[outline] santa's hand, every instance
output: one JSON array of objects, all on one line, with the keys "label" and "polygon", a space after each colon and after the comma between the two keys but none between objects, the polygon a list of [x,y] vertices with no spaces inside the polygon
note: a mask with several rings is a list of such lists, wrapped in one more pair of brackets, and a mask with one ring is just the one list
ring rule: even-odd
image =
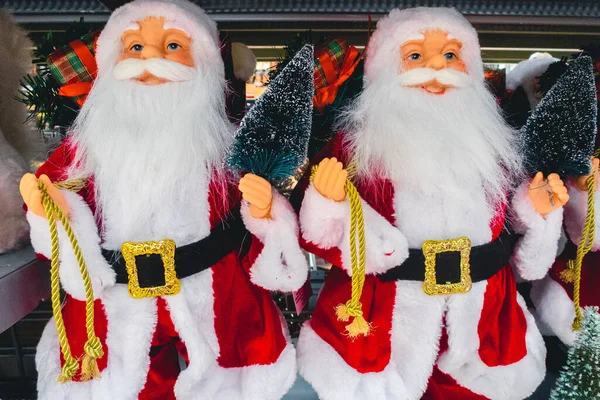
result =
[{"label": "santa's hand", "polygon": [[256,175],[249,173],[240,179],[238,187],[242,193],[242,197],[250,204],[249,210],[252,217],[257,218],[270,218],[270,214],[273,200],[273,196],[271,184],[264,179]]},{"label": "santa's hand", "polygon": [[533,179],[529,187],[528,196],[536,211],[544,217],[554,210],[564,206],[569,200],[567,189],[557,173],[550,174],[547,178],[547,182],[545,182],[542,172],[538,172]]},{"label": "santa's hand", "polygon": [[[38,178],[34,174],[28,173],[22,177],[20,184],[20,193],[28,209],[35,214],[46,219],[46,214],[42,202],[42,194],[39,188]],[[51,182],[47,175],[41,175],[40,178],[45,185],[50,198],[55,202],[62,211],[67,218],[70,213],[68,205],[62,193]]]},{"label": "santa's hand", "polygon": [[577,189],[584,192],[588,192],[588,187],[587,182],[588,178],[593,175],[594,179],[594,190],[597,191],[599,183],[599,173],[600,159],[598,158],[592,157],[591,162],[592,160],[592,173],[588,175],[580,177],[575,180],[575,185]]},{"label": "santa's hand", "polygon": [[343,201],[346,196],[345,185],[348,174],[347,170],[344,169],[342,163],[338,162],[336,158],[325,158],[320,163],[314,177],[313,182],[315,188],[320,194],[326,198],[339,202]]}]

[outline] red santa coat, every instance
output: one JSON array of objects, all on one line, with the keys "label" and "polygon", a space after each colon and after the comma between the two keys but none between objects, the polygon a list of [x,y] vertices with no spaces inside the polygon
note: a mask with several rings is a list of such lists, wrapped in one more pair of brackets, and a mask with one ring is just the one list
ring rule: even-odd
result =
[{"label": "red santa coat", "polygon": [[[181,280],[181,293],[160,298],[134,299],[128,296],[126,285],[114,284],[114,273],[101,257],[95,206],[92,178],[86,187],[77,193],[63,192],[71,210],[70,219],[86,260],[95,294],[95,330],[103,345],[104,356],[97,361],[103,378],[98,380],[60,384],[56,382],[63,361],[60,355],[54,321],[50,321],[39,344],[36,362],[39,373],[38,390],[42,399],[73,399],[194,398],[200,395],[212,398],[224,395],[249,399],[279,398],[292,386],[296,373],[294,348],[287,341],[283,320],[267,289],[291,291],[303,284],[307,271],[305,260],[297,244],[295,217],[285,200],[276,195],[273,208],[273,219],[268,221],[254,220],[242,205],[243,220],[252,234],[246,240],[252,240],[249,252],[240,258],[236,250],[229,253],[209,269]],[[68,295],[62,312],[73,357],[79,359],[83,354],[83,345],[87,339],[85,329],[85,305],[81,282],[66,238],[61,235],[61,282]],[[228,187],[229,198],[223,208],[222,192],[213,179],[207,188],[210,213],[206,219],[212,229],[221,223],[231,210],[240,206],[239,192],[233,184]],[[39,170],[38,175],[47,174],[53,182],[65,180],[66,167],[72,162],[75,150],[68,141],[59,147]],[[28,218],[32,228],[32,242],[39,255],[49,257],[48,222],[28,211]],[[190,365],[179,375],[176,348],[184,356]],[[286,244],[272,238],[284,235],[288,238]],[[273,266],[275,257],[281,262]]]},{"label": "red santa coat", "polygon": [[[411,281],[384,282],[376,274],[401,263],[406,258],[407,242],[395,227],[402,224],[397,218],[411,219],[397,202],[402,198],[397,184],[385,179],[376,179],[368,182],[357,182],[357,188],[362,198],[365,217],[367,252],[367,275],[361,299],[365,319],[375,326],[370,335],[351,339],[344,334],[346,322],[337,321],[333,307],[350,299],[351,286],[346,228],[343,221],[349,219],[348,206],[327,200],[318,194],[312,185],[306,189],[300,214],[302,236],[306,249],[336,265],[329,273],[312,318],[303,328],[298,345],[299,372],[312,384],[323,399],[417,399],[423,397],[429,399],[522,399],[531,394],[544,377],[545,346],[521,297],[517,294],[512,269],[508,264],[487,281],[474,283],[470,293],[447,296],[428,296],[422,290],[422,283]],[[551,263],[552,256],[535,260],[544,246],[552,254],[556,249],[562,215],[562,209],[544,221],[525,200],[522,191],[517,194],[514,207],[526,226],[525,236],[517,246],[514,258],[524,275],[544,275]],[[488,237],[482,241],[480,237],[471,238],[475,245],[484,244],[497,238],[504,226],[506,207],[501,207],[489,220]],[[323,152],[321,156],[336,157],[347,165],[347,158],[338,136]]]},{"label": "red santa coat", "polygon": [[[560,253],[548,274],[543,280],[533,282],[531,296],[535,306],[535,314],[539,321],[543,334],[558,336],[566,345],[573,345],[575,338],[575,333],[572,329],[572,323],[575,317],[573,298],[573,283],[568,283],[561,279],[561,272],[568,268],[568,262],[575,259],[577,245],[580,239],[587,212],[587,192],[580,191],[573,184],[567,184],[570,199],[565,208],[564,234],[563,239],[565,243],[564,249]],[[595,236],[591,251],[583,259],[581,272],[580,307],[593,306],[600,306],[600,296],[598,289],[600,282],[600,233],[600,216],[596,212],[595,231]],[[600,191],[596,191],[595,196],[595,206],[598,210],[600,206]]]}]

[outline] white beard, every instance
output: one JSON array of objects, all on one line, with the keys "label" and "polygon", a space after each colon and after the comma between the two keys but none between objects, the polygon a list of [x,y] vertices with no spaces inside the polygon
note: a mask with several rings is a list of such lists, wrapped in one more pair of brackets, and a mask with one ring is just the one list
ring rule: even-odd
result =
[{"label": "white beard", "polygon": [[[400,86],[396,75],[369,84],[352,107],[345,113],[345,124],[340,127],[346,134],[346,146],[357,163],[357,179],[368,180],[378,177],[390,179],[395,187],[395,199],[381,198],[376,201],[393,202],[397,227],[406,235],[410,248],[420,248],[425,240],[441,240],[467,236],[476,245],[487,243],[491,238],[490,222],[495,214],[498,204],[505,201],[513,181],[520,175],[520,158],[515,134],[504,122],[493,97],[482,83],[448,90],[444,95],[433,95],[420,89]],[[371,196],[382,196],[376,190]]]},{"label": "white beard", "polygon": [[94,176],[95,196],[98,212],[102,218],[104,247],[117,250],[124,241],[143,241],[170,238],[182,245],[206,236],[210,230],[209,222],[208,186],[214,171],[222,171],[222,161],[232,139],[232,127],[227,120],[224,101],[225,83],[222,75],[211,71],[201,71],[193,81],[148,86],[132,81],[118,81],[108,72],[97,80],[73,128],[73,137],[77,152],[77,158],[69,174],[71,178]]},{"label": "white beard", "polygon": [[375,175],[389,178],[402,183],[404,188],[433,193],[443,188],[447,196],[460,196],[465,187],[483,187],[492,207],[498,202],[504,200],[513,179],[520,174],[521,166],[516,134],[504,121],[494,98],[482,82],[474,82],[462,88],[449,89],[444,95],[433,95],[421,89],[400,86],[401,75],[395,73],[369,83],[359,98],[344,114],[340,128],[346,135],[346,144],[357,163],[359,179]]}]

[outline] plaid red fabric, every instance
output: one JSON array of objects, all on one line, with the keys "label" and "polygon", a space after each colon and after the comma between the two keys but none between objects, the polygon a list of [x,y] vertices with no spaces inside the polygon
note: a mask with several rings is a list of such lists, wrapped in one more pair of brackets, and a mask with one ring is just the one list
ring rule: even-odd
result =
[{"label": "plaid red fabric", "polygon": [[[327,86],[334,80],[337,78],[347,53],[348,47],[348,42],[344,39],[337,39],[329,42],[323,46],[315,46],[315,71],[314,75],[315,79],[315,89]],[[333,69],[329,68],[329,69],[323,67],[323,63],[330,63]],[[328,76],[331,72],[335,72],[333,76]]]},{"label": "plaid red fabric", "polygon": [[[74,48],[76,41],[66,46],[56,50],[47,58],[47,64],[50,72],[60,85],[64,85],[82,82],[92,82],[96,71],[89,71],[85,64],[77,54]],[[95,43],[100,31],[96,31],[84,35],[80,40],[90,52],[92,56],[95,54]]]}]

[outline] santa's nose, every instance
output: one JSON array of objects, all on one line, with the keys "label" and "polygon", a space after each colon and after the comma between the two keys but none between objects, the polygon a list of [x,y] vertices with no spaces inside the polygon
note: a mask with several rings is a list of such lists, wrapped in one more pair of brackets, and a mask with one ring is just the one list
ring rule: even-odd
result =
[{"label": "santa's nose", "polygon": [[145,45],[140,54],[140,58],[142,59],[159,58],[164,58],[162,53],[159,49],[158,47],[151,45]]},{"label": "santa's nose", "polygon": [[426,67],[429,68],[439,70],[447,68],[447,62],[446,58],[442,55],[441,54],[437,54],[429,58],[429,59],[426,64]]}]

